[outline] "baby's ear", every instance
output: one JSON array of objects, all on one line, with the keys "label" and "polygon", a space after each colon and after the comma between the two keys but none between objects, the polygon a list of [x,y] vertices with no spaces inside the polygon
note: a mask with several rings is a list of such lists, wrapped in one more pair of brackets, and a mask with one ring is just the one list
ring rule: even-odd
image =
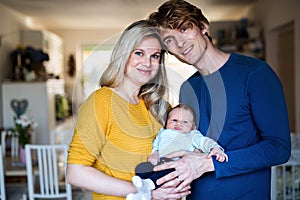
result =
[{"label": "baby's ear", "polygon": [[196,126],[195,124],[192,126],[192,130],[196,130]]}]

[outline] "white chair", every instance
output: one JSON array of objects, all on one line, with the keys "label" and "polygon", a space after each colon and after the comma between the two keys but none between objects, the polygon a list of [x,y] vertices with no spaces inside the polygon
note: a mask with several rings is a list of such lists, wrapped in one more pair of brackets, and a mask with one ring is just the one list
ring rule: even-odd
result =
[{"label": "white chair", "polygon": [[5,193],[5,189],[4,174],[3,161],[2,150],[2,146],[0,145],[1,146],[0,151],[1,158],[0,159],[0,198],[1,200],[5,200],[6,198]]},{"label": "white chair", "polygon": [[299,200],[300,198],[300,159],[299,161],[300,155],[300,149],[293,149],[289,161],[283,164],[276,166],[272,167],[272,172],[271,193],[271,199],[274,200],[278,199],[289,200]]},{"label": "white chair", "polygon": [[7,139],[9,139],[10,143],[11,153],[11,157],[18,157],[19,155],[19,138],[16,132],[15,132],[8,130],[2,130],[1,133],[1,138],[2,152],[2,156],[5,156],[6,154],[6,149]]},{"label": "white chair", "polygon": [[[36,198],[43,199],[43,198],[47,199],[64,198],[68,200],[72,200],[72,194],[71,185],[68,184],[65,179],[66,171],[66,165],[67,153],[68,145],[39,145],[27,144],[26,146],[25,144],[26,158],[27,180],[28,184],[28,190],[29,200],[33,200]],[[35,172],[37,167],[38,173],[38,177],[35,181]]]}]

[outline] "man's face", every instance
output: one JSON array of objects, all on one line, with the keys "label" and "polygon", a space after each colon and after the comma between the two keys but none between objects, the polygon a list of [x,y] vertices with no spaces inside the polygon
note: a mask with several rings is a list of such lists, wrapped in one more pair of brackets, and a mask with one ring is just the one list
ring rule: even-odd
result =
[{"label": "man's face", "polygon": [[173,54],[180,60],[188,64],[195,65],[200,61],[207,48],[207,41],[203,38],[205,37],[198,27],[194,25],[191,27],[187,25],[183,25],[180,29],[163,29],[161,33],[162,38],[169,51]]}]

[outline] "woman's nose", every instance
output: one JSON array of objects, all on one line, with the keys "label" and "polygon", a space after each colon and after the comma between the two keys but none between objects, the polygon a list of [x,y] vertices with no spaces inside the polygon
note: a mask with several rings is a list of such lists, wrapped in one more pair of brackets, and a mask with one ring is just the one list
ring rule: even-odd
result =
[{"label": "woman's nose", "polygon": [[143,59],[142,62],[143,66],[150,67],[151,63],[150,57],[146,56],[145,56],[141,59]]}]

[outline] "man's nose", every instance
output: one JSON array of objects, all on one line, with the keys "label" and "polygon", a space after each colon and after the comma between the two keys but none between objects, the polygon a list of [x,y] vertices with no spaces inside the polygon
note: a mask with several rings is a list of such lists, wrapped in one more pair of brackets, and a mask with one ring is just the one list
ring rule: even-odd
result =
[{"label": "man's nose", "polygon": [[177,35],[176,39],[178,48],[180,48],[184,47],[185,43],[185,41],[184,37],[182,37],[179,35]]}]

